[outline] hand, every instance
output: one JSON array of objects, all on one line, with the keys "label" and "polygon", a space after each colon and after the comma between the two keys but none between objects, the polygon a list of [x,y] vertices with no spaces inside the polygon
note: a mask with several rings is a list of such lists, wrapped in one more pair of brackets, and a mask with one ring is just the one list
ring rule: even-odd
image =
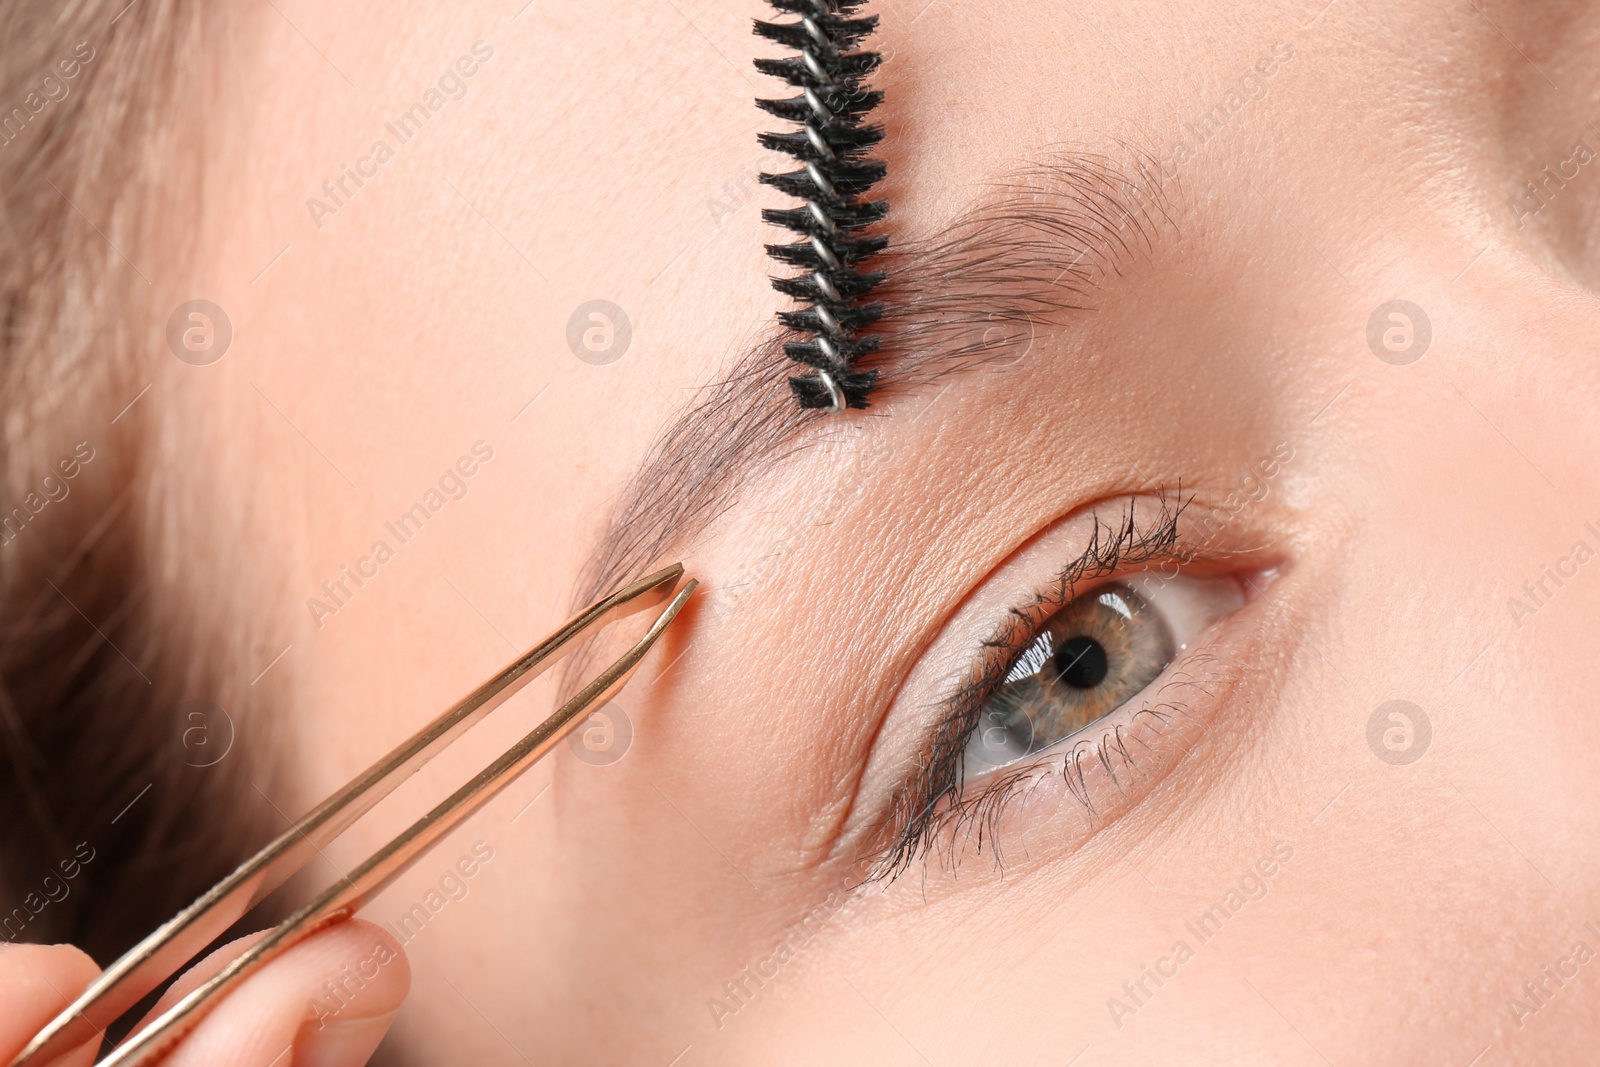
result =
[{"label": "hand", "polygon": [[[409,965],[392,936],[372,924],[353,919],[317,933],[252,975],[217,1006],[162,1062],[163,1067],[286,1067],[359,1067],[367,1062],[393,1020],[409,988]],[[46,1023],[94,980],[98,970],[88,956],[74,947],[0,943],[0,1064],[8,1063]],[[146,1024],[262,937],[259,933],[225,945],[193,966],[169,990],[141,1024]],[[90,1044],[56,1061],[51,1067],[86,1067],[94,1062],[98,1049]]]}]

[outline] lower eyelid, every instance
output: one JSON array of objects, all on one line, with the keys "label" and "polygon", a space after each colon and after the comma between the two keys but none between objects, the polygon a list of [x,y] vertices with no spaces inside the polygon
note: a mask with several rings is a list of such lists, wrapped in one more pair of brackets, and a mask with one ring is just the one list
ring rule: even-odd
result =
[{"label": "lower eyelid", "polygon": [[[1031,765],[1000,769],[1026,773],[1044,770],[1061,776],[1066,789],[1091,816],[1105,815],[1105,805],[1100,802],[1107,790],[1126,791],[1135,772],[1141,770],[1139,753],[1158,755],[1172,743],[1182,741],[1182,733],[1194,700],[1206,691],[1206,682],[1213,679],[1202,663],[1188,663],[1182,659],[1163,674],[1143,692],[1097,722],[1026,759]],[[995,782],[975,782],[977,789],[991,788]]]}]

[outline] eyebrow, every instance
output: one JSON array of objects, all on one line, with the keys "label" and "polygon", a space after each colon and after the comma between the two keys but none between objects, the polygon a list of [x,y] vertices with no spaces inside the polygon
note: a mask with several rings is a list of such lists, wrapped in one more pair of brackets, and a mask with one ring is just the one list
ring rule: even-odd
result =
[{"label": "eyebrow", "polygon": [[[879,290],[886,310],[875,330],[884,338],[879,353],[860,365],[880,369],[879,406],[981,367],[1009,364],[1026,353],[1039,326],[1060,326],[1071,313],[1092,310],[1091,298],[1151,247],[1159,230],[1172,225],[1158,167],[1148,154],[1131,150],[1133,170],[1095,153],[1060,153],[1018,172],[984,192],[955,221],[928,237],[893,246],[872,261],[889,277]],[[784,331],[763,339],[695,397],[651,447],[614,506],[606,532],[579,577],[575,604],[587,604],[698,534],[737,501],[739,491],[760,473],[828,438],[826,433],[807,432],[837,415],[798,409],[784,381],[792,369],[781,345],[794,336]]]}]

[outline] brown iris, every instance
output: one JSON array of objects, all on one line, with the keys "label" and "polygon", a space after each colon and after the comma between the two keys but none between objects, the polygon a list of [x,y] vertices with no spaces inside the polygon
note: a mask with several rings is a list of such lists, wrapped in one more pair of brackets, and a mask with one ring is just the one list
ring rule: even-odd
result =
[{"label": "brown iris", "polygon": [[1005,763],[1048,746],[1075,733],[1121,706],[1151,683],[1171,663],[1176,650],[1170,629],[1146,600],[1126,584],[1111,583],[1076,598],[1047,620],[1035,638],[1017,659],[1004,682],[991,695],[967,753],[980,769]]}]

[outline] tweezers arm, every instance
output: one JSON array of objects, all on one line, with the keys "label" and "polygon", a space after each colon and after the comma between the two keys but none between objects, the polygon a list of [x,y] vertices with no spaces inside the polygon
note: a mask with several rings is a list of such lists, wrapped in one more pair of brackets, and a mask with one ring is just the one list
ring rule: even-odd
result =
[{"label": "tweezers arm", "polygon": [[45,1064],[92,1039],[184,965],[438,753],[539,675],[581,638],[616,619],[663,602],[683,572],[676,564],[636,581],[586,609],[372,765],[220,882],[105,969],[91,986],[30,1042],[10,1067]]},{"label": "tweezers arm", "polygon": [[695,590],[697,582],[689,580],[643,637],[623,656],[508,751],[339,882],[285,920],[282,924],[98,1063],[96,1067],[139,1067],[162,1055],[200,1021],[217,1000],[259,968],[321,928],[351,916],[413,865],[418,859],[539,760],[583,720],[584,713],[619,691]]}]

